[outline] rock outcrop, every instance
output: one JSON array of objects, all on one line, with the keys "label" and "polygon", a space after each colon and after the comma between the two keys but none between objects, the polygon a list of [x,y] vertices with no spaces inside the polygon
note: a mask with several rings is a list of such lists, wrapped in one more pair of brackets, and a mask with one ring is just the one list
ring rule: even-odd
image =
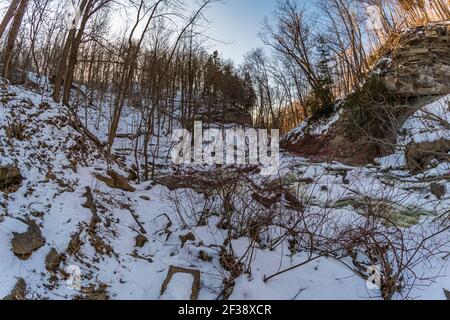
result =
[{"label": "rock outcrop", "polygon": [[131,186],[126,178],[120,175],[114,171],[110,169],[107,173],[109,177],[107,177],[100,175],[96,175],[97,179],[103,182],[111,188],[115,189],[119,189],[128,192],[134,192],[135,188]]},{"label": "rock outcrop", "polygon": [[[392,153],[402,126],[410,117],[427,104],[450,93],[450,22],[442,22],[414,28],[406,31],[387,42],[386,48],[380,51],[381,57],[363,86],[349,95],[339,103],[339,114],[335,113],[328,119],[309,119],[287,135],[281,142],[282,148],[317,161],[330,161],[335,160],[347,163],[361,165],[373,162],[375,159]],[[411,145],[406,149],[407,166],[413,171],[423,170],[433,160],[448,160],[448,143],[437,141],[422,145]]]},{"label": "rock outcrop", "polygon": [[425,169],[433,160],[442,161],[449,161],[450,157],[448,154],[450,151],[450,141],[442,139],[436,141],[430,142],[415,143],[411,144],[407,147],[405,152],[407,163],[407,167],[412,171],[421,171]]},{"label": "rock outcrop", "polygon": [[432,95],[444,95],[450,92],[450,23],[442,23],[418,27],[410,30],[401,35],[398,44],[387,56],[388,59],[382,59],[381,64],[390,61],[380,68],[380,75],[388,90],[399,96],[405,96],[412,97]]}]

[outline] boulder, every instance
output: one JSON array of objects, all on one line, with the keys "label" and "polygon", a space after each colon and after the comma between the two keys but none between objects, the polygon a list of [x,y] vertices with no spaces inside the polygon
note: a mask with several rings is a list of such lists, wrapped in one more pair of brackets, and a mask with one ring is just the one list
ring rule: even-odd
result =
[{"label": "boulder", "polygon": [[7,165],[0,165],[0,188],[4,188],[9,187],[9,186],[20,182],[21,178],[21,174],[18,168],[13,166]]},{"label": "boulder", "polygon": [[183,236],[181,236],[179,237],[182,243],[181,249],[182,248],[183,248],[186,243],[186,242],[191,241],[195,241],[196,239],[193,233],[191,232],[189,232],[189,233]]},{"label": "boulder", "polygon": [[450,156],[448,154],[450,151],[450,140],[441,139],[436,141],[431,142],[413,143],[407,146],[406,150],[406,154],[407,165],[408,169],[414,172],[419,172],[425,170],[432,161],[435,160],[441,161],[450,160]]},{"label": "boulder", "polygon": [[25,281],[23,278],[19,278],[15,286],[9,295],[3,298],[3,300],[26,300],[26,292],[27,286]]},{"label": "boulder", "polygon": [[98,179],[106,184],[111,188],[118,189],[128,192],[134,192],[136,188],[134,188],[129,184],[128,179],[120,175],[114,171],[110,169],[107,173],[109,177],[107,177],[100,175],[96,175],[97,179]]},{"label": "boulder", "polygon": [[13,233],[13,237],[12,244],[14,254],[23,260],[27,260],[32,254],[35,251],[42,247],[45,243],[45,239],[42,235],[40,229],[34,221],[25,222],[28,226],[28,230],[24,233]]},{"label": "boulder", "polygon": [[430,187],[432,194],[436,196],[439,200],[443,198],[446,194],[447,193],[446,186],[440,184],[434,183],[430,185]]},{"label": "boulder", "polygon": [[53,247],[47,256],[46,255],[45,265],[47,270],[51,272],[55,272],[59,267],[62,260],[62,257]]},{"label": "boulder", "polygon": [[141,235],[140,235],[135,238],[135,247],[139,247],[140,248],[144,247],[144,246],[148,241],[148,240],[145,236]]}]

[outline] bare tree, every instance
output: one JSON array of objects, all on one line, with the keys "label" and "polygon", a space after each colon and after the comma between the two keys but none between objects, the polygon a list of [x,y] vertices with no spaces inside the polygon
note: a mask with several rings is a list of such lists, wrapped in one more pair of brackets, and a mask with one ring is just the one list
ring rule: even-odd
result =
[{"label": "bare tree", "polygon": [[12,19],[20,2],[20,0],[12,0],[6,12],[0,25],[0,39],[2,38],[5,31],[9,23]]},{"label": "bare tree", "polygon": [[61,91],[61,87],[63,83],[63,80],[67,72],[67,59],[76,35],[79,23],[78,19],[82,13],[84,17],[84,14],[88,0],[82,0],[76,13],[71,23],[70,28],[67,34],[63,50],[59,61],[58,68],[55,74],[53,97],[54,102],[60,102]]},{"label": "bare tree", "polygon": [[7,42],[5,50],[3,59],[4,65],[3,76],[7,79],[11,70],[11,60],[15,43],[22,23],[23,18],[25,14],[29,1],[30,0],[21,0],[21,1],[14,16],[12,24],[8,35]]}]

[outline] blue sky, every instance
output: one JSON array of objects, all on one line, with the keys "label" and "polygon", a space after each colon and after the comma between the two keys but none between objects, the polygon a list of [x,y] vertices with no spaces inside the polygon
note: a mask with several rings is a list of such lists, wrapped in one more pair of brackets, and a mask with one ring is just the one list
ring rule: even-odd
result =
[{"label": "blue sky", "polygon": [[[243,62],[244,55],[251,50],[255,48],[264,46],[258,35],[262,28],[262,24],[265,17],[270,17],[277,7],[278,0],[221,0],[211,5],[204,13],[209,20],[209,24],[200,29],[209,37],[218,41],[208,41],[208,47],[209,51],[218,50],[223,59],[232,59],[237,65]],[[133,23],[135,17],[133,12],[117,11],[113,17],[112,29],[117,32],[123,27],[123,23],[117,22],[127,18],[129,23]],[[191,15],[198,8],[200,1],[194,0],[186,0],[185,12],[187,17]],[[312,0],[298,0],[300,4],[307,4]]]},{"label": "blue sky", "polygon": [[254,48],[263,46],[257,35],[261,30],[261,25],[265,17],[270,15],[275,9],[277,4],[277,0],[224,0],[224,3],[216,3],[211,6],[206,14],[210,22],[208,34],[214,38],[221,41],[226,42],[226,44],[212,42],[212,49],[216,49],[221,53],[224,58],[230,58],[238,64],[242,62],[244,54]]},{"label": "blue sky", "polygon": [[[208,36],[219,41],[208,41],[209,45],[208,50],[218,50],[223,58],[228,59],[232,59],[237,64],[241,63],[245,54],[252,49],[263,46],[257,35],[261,31],[264,18],[270,16],[277,6],[277,0],[221,0],[211,5],[204,13],[210,23],[199,29]],[[115,32],[121,32],[124,25],[124,21],[128,20],[129,25],[133,23],[135,18],[135,13],[131,10],[128,11],[120,10],[113,13],[112,24],[111,28]],[[186,16],[188,17],[198,8],[200,1],[194,0],[186,0]]]}]

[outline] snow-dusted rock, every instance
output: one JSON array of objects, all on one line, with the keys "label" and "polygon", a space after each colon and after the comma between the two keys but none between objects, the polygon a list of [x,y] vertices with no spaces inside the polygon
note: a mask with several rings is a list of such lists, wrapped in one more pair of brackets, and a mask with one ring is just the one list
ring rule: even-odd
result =
[{"label": "snow-dusted rock", "polygon": [[34,221],[28,221],[28,230],[24,233],[13,233],[14,237],[13,236],[12,244],[13,252],[21,259],[25,260],[29,258],[32,254],[35,251],[42,247],[45,243],[45,238],[43,237],[40,229]]},{"label": "snow-dusted rock", "polygon": [[16,183],[21,179],[21,175],[19,169],[16,167],[8,165],[0,165],[0,188],[4,188],[9,186],[12,184]]}]

